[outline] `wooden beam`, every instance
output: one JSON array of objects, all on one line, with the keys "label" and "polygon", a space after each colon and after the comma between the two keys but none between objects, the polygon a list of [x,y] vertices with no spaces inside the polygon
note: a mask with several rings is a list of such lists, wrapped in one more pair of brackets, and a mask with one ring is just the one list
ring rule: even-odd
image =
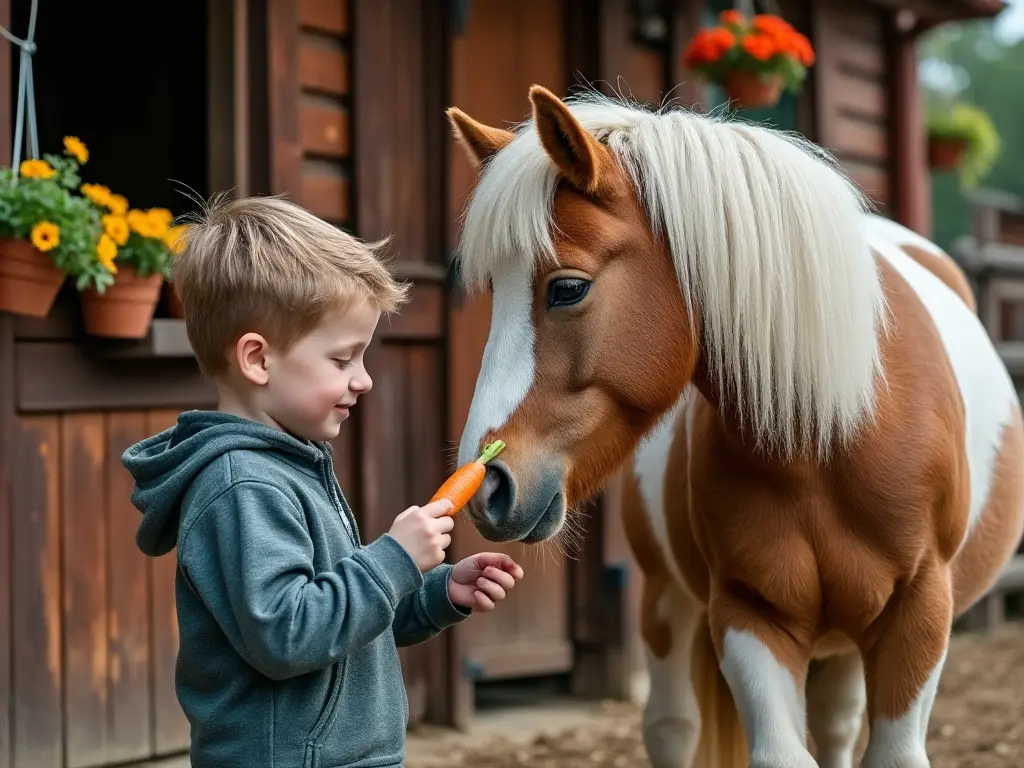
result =
[{"label": "wooden beam", "polygon": [[932,234],[930,180],[925,152],[923,108],[918,85],[915,41],[911,34],[899,29],[894,16],[887,31],[887,43],[890,59],[889,105],[890,117],[890,138],[892,165],[891,184],[894,188],[895,220],[926,237]]},{"label": "wooden beam", "polygon": [[[12,734],[12,717],[13,707],[11,634],[13,622],[11,597],[12,593],[12,475],[11,468],[14,454],[13,435],[15,412],[14,339],[14,317],[0,312],[0,768],[9,768],[13,761]],[[6,165],[11,162],[11,106],[14,96],[9,88],[3,88],[0,100],[0,163]],[[0,83],[7,84],[12,82],[11,73],[12,45],[4,38],[0,38]],[[10,29],[11,14],[10,0],[0,0],[0,25]]]},{"label": "wooden beam", "polygon": [[79,342],[18,342],[15,346],[16,396],[18,412],[26,413],[165,408],[200,408],[215,405],[216,395],[213,385],[202,377],[194,360],[158,358],[143,361],[131,360],[115,361],[93,355]]}]

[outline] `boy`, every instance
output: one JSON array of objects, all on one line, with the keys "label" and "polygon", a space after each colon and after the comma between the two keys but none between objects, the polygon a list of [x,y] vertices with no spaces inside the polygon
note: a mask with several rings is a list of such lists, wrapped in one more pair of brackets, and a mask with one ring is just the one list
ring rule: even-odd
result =
[{"label": "boy", "polygon": [[198,768],[397,768],[402,765],[408,709],[397,647],[419,643],[469,616],[474,608],[490,611],[523,576],[522,569],[504,554],[482,553],[453,565],[442,564],[453,524],[448,501],[404,510],[385,535],[363,546],[354,517],[335,479],[329,445],[358,399],[372,387],[362,359],[381,314],[395,311],[406,295],[368,246],[281,198],[265,197],[215,203],[188,231],[186,248],[176,259],[175,284],[185,311],[187,333],[202,371],[216,383],[218,410],[183,412],[176,426],[129,447],[122,459],[136,481],[131,500],[143,514],[136,541],[145,554],[158,557],[177,546],[176,598],[180,640],[176,671],[176,693],[191,725],[191,762]]}]

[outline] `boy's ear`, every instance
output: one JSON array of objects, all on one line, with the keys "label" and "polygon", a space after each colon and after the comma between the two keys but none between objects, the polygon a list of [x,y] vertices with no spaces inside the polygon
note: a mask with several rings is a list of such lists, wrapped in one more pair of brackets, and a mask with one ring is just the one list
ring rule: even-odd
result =
[{"label": "boy's ear", "polygon": [[267,384],[269,377],[267,361],[268,345],[264,337],[257,333],[250,332],[241,336],[236,343],[234,351],[236,364],[242,376],[255,385],[262,386]]}]

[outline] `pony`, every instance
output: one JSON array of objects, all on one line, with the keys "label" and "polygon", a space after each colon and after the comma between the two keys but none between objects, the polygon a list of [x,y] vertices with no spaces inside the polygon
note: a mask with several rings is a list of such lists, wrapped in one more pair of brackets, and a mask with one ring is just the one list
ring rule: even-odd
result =
[{"label": "pony", "polygon": [[612,472],[624,472],[624,527],[643,578],[639,622],[651,677],[642,722],[644,745],[654,768],[760,768],[851,767],[867,713],[865,768],[927,767],[926,732],[954,620],[985,594],[1011,557],[1024,527],[1024,431],[1016,388],[978,318],[970,285],[953,260],[925,237],[879,215],[829,152],[795,134],[675,107],[650,108],[588,92],[562,100],[541,86],[532,86],[530,118],[508,128],[483,125],[453,106],[447,113],[456,137],[478,170],[462,219],[458,263],[466,288],[492,293],[491,325],[460,447],[459,461],[469,461],[494,438],[507,444],[466,509],[476,529],[489,540],[536,543],[558,536],[570,510],[598,492]]}]

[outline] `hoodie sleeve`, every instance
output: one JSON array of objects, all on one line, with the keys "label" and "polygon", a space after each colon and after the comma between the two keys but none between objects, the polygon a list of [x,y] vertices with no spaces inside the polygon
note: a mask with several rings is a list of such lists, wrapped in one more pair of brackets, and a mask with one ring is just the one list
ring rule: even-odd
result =
[{"label": "hoodie sleeve", "polygon": [[185,575],[238,653],[265,676],[280,680],[327,667],[360,648],[391,627],[403,598],[416,595],[424,580],[413,560],[397,541],[386,535],[338,562],[332,570],[316,574],[313,565],[313,546],[299,509],[281,489],[261,481],[247,480],[232,484],[206,507],[180,539],[179,561]]},{"label": "hoodie sleeve", "polygon": [[471,610],[456,605],[451,602],[448,592],[448,583],[453,565],[443,564],[427,572],[424,576],[423,586],[403,598],[397,607],[393,628],[396,644],[401,647],[421,643],[430,639],[445,629],[463,620],[471,615]]}]

